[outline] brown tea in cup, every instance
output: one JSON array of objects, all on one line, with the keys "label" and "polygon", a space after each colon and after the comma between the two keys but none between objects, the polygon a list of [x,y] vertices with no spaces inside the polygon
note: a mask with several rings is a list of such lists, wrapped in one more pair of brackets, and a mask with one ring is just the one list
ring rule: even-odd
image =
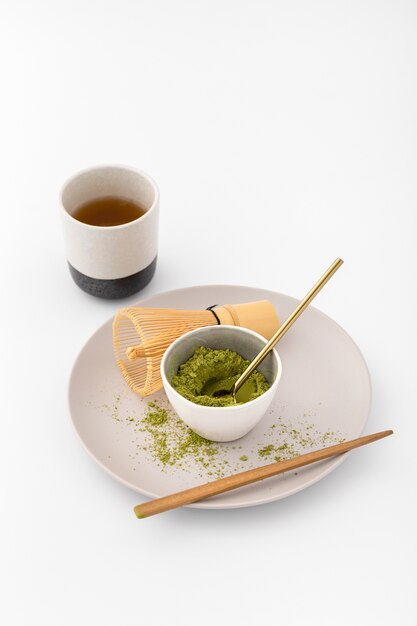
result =
[{"label": "brown tea in cup", "polygon": [[141,217],[145,214],[146,210],[137,203],[125,198],[114,196],[107,196],[90,200],[80,205],[72,214],[74,218],[83,223],[95,226],[106,227],[115,226],[131,222]]}]

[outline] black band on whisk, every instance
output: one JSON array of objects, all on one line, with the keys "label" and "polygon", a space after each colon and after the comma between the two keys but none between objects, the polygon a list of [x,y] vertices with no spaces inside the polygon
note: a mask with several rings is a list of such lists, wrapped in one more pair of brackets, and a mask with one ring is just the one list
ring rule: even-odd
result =
[{"label": "black band on whisk", "polygon": [[216,320],[218,325],[221,325],[221,322],[218,316],[214,310],[215,307],[219,305],[217,304],[213,305],[212,305],[206,308],[206,310],[211,311],[214,316]]}]

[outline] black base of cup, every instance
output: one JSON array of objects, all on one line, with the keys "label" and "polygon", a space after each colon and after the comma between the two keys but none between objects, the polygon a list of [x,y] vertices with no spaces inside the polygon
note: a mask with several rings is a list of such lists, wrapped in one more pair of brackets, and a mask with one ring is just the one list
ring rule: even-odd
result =
[{"label": "black base of cup", "polygon": [[146,267],[133,275],[117,279],[97,279],[89,277],[78,271],[68,262],[70,272],[73,279],[77,286],[87,293],[94,296],[107,299],[115,299],[127,297],[136,293],[145,287],[150,282],[154,275],[156,269],[157,257]]}]

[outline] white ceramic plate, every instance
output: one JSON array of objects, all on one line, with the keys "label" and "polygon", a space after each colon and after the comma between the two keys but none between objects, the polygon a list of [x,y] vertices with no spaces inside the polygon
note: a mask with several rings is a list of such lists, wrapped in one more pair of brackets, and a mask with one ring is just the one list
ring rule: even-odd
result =
[{"label": "white ceramic plate", "polygon": [[[358,437],[362,432],[370,410],[371,390],[369,374],[363,357],[352,339],[338,324],[314,307],[309,307],[277,347],[283,363],[283,375],[272,407],[254,430],[236,443],[220,444],[222,458],[227,461],[225,473],[246,469],[274,461],[273,456],[260,456],[259,451],[271,444],[276,447],[283,443],[300,448],[299,453],[334,443],[337,439]],[[164,391],[143,400],[128,388],[115,362],[112,344],[112,319],[98,329],[82,349],[74,365],[69,384],[69,402],[72,421],[83,444],[94,459],[114,477],[133,489],[147,496],[158,497],[210,480],[204,469],[192,459],[182,468],[161,466],[144,450],[146,433],[134,428],[124,417],[131,416],[138,420],[145,414],[150,398],[166,402]],[[286,295],[255,288],[222,285],[193,287],[159,294],[141,301],[139,305],[168,308],[203,309],[213,304],[234,303],[268,299],[273,303],[282,322],[292,311],[299,301]],[[314,483],[325,476],[347,457],[343,455],[218,496],[192,506],[202,508],[228,508],[258,505],[288,496]],[[239,460],[244,455],[249,458],[245,461]]]}]

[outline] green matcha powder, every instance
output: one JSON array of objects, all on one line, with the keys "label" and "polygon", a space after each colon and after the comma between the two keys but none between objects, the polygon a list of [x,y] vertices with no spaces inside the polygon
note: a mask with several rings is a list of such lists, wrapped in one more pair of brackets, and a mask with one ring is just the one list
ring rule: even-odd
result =
[{"label": "green matcha powder", "polygon": [[185,398],[197,404],[216,407],[222,407],[245,403],[255,399],[268,390],[270,386],[264,375],[256,369],[236,394],[236,404],[231,393],[216,398],[215,394],[228,391],[251,362],[230,349],[213,349],[201,346],[194,353],[191,358],[179,367],[178,371],[173,377],[171,383],[172,387]]},{"label": "green matcha powder", "polygon": [[122,397],[117,394],[113,405],[104,405],[100,408],[109,417],[116,421],[122,429],[127,428],[132,434],[130,457],[134,471],[143,463],[152,461],[164,472],[178,471],[195,474],[202,478],[215,479],[245,469],[274,461],[286,460],[304,452],[343,441],[342,433],[329,430],[321,431],[310,422],[300,418],[288,422],[278,416],[266,427],[261,442],[248,438],[241,441],[225,443],[215,443],[196,434],[172,411],[167,402],[161,399],[147,402],[145,411],[135,415],[122,411]]}]

